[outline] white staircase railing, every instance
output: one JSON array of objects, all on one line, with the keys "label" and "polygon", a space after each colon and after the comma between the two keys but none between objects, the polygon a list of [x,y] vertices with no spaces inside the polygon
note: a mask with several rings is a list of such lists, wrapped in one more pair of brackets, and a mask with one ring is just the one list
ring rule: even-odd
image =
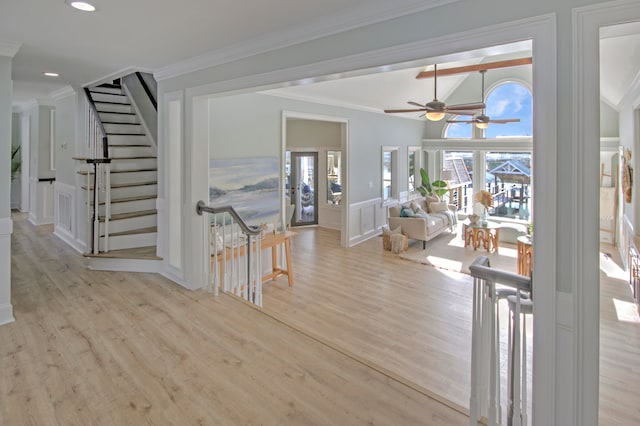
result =
[{"label": "white staircase railing", "polygon": [[[470,425],[477,426],[479,420],[485,417],[489,426],[501,424],[503,414],[500,392],[501,377],[500,373],[499,300],[504,299],[508,300],[510,312],[508,350],[509,363],[507,383],[509,399],[507,413],[507,425],[527,425],[527,355],[526,336],[526,322],[520,320],[520,315],[533,314],[533,304],[531,296],[532,284],[531,278],[505,271],[490,268],[488,257],[479,256],[469,268],[474,279],[473,301],[471,377]],[[496,284],[500,284],[500,288],[496,288]]]},{"label": "white staircase railing", "polygon": [[257,305],[262,306],[261,228],[247,225],[231,206],[217,207],[207,207],[203,201],[198,201],[196,211],[200,216],[204,211],[211,214],[210,220],[205,220],[205,233],[209,233],[210,241],[210,277],[206,290],[213,292],[217,297],[219,289],[236,295]]},{"label": "white staircase railing", "polygon": [[[85,88],[88,109],[86,130],[87,154],[86,164],[92,165],[93,170],[87,173],[86,191],[87,195],[87,246],[92,254],[100,253],[100,203],[104,203],[103,228],[104,236],[103,251],[109,251],[109,221],[111,214],[111,186],[110,182],[111,176],[107,134],[100,118],[89,89]],[[93,182],[90,181],[93,174]]]}]

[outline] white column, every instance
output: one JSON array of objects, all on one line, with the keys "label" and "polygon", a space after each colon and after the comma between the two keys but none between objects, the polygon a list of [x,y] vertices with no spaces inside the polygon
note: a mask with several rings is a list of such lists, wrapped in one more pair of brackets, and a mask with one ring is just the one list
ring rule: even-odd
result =
[{"label": "white column", "polygon": [[0,176],[0,325],[14,321],[11,299],[11,235],[12,231],[11,208],[11,178],[10,174],[11,148],[11,113],[12,81],[11,76],[12,58],[18,50],[19,46],[0,43]]}]

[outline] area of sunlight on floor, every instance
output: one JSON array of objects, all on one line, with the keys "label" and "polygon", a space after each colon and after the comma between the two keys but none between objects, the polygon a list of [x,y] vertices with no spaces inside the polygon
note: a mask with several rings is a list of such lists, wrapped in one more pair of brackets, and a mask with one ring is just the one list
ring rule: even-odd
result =
[{"label": "area of sunlight on floor", "polygon": [[623,322],[640,323],[640,316],[637,309],[635,304],[631,302],[624,301],[614,298],[613,301],[616,310],[618,321]]},{"label": "area of sunlight on floor", "polygon": [[454,270],[460,270],[462,266],[462,262],[456,261],[451,259],[434,256],[427,256],[427,260],[433,265],[438,265],[439,268]]},{"label": "area of sunlight on floor", "polygon": [[610,256],[604,253],[600,252],[600,269],[606,276],[611,278],[623,280],[627,281],[627,274],[621,267],[616,264]]}]

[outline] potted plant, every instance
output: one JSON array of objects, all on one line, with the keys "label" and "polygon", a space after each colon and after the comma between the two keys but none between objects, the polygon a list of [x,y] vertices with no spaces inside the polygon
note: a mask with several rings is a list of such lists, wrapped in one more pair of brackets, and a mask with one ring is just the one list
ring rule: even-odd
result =
[{"label": "potted plant", "polygon": [[422,196],[432,195],[430,196],[437,195],[439,199],[448,192],[447,183],[442,180],[436,180],[431,182],[428,174],[424,168],[421,168],[420,171],[422,181],[422,185],[416,189],[421,193]]}]

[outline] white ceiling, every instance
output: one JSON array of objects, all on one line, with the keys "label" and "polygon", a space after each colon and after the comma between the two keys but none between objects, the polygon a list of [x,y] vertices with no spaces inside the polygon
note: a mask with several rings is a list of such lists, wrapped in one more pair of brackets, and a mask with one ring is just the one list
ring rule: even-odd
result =
[{"label": "white ceiling", "polygon": [[[271,0],[267,2],[252,2],[248,0],[192,0],[185,2],[162,0],[92,0],[98,9],[96,13],[85,13],[72,9],[61,0],[3,0],[0,6],[0,54],[3,46],[18,44],[19,49],[13,60],[14,105],[20,106],[34,99],[46,100],[56,91],[70,85],[76,88],[108,78],[126,70],[161,72],[196,58],[214,54],[231,56],[236,52],[255,53],[452,2],[457,0],[322,0]],[[460,63],[488,62],[492,55],[505,53],[503,46],[500,50],[490,49],[460,56],[426,59],[421,63],[391,67],[395,72],[377,72],[373,74],[278,90],[288,96],[320,100],[334,104],[379,110],[391,107],[403,107],[408,99],[426,103],[433,95],[432,80],[416,80],[414,75],[426,65],[436,62],[447,67]],[[640,26],[636,23],[604,29],[602,33],[601,91],[603,100],[615,108],[636,79],[640,68]],[[438,78],[438,98],[444,100],[460,83],[464,75]],[[43,71],[55,71],[62,75],[58,78],[43,77]]]}]

